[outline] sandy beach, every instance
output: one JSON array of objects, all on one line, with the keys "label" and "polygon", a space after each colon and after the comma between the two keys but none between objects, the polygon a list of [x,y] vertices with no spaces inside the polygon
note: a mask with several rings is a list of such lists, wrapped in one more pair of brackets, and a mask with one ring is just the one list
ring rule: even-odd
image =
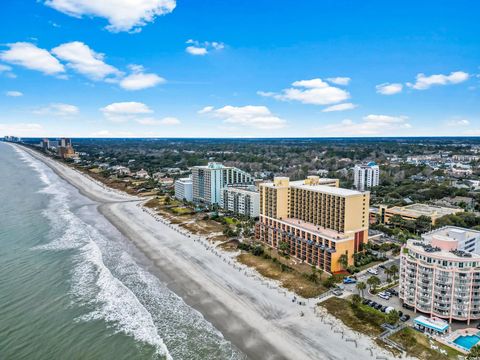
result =
[{"label": "sandy beach", "polygon": [[198,311],[228,339],[251,359],[380,359],[392,359],[392,355],[379,347],[368,337],[355,333],[333,318],[320,315],[315,309],[315,300],[309,300],[304,307],[292,302],[293,294],[278,286],[275,282],[265,279],[234,260],[234,254],[222,251],[199,237],[168,223],[141,205],[145,200],[113,190],[75,170],[31,150],[21,147],[34,157],[44,162],[60,176],[78,189],[81,193],[97,203],[101,213],[142,251],[153,262],[149,270],[163,281],[189,305]]}]

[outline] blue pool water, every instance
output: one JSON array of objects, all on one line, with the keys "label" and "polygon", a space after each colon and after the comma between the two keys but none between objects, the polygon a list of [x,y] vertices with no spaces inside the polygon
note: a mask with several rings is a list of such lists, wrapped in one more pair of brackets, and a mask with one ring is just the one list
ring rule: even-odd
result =
[{"label": "blue pool water", "polygon": [[460,336],[454,340],[454,343],[458,345],[467,350],[469,350],[474,346],[480,341],[480,337],[476,335],[466,335],[464,336]]}]

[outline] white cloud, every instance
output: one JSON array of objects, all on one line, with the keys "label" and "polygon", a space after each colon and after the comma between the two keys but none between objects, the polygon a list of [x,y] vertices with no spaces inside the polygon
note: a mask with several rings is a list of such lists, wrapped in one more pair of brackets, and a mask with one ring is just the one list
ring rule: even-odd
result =
[{"label": "white cloud", "polygon": [[403,90],[403,85],[400,83],[384,83],[376,86],[377,93],[384,95],[393,95],[399,93]]},{"label": "white cloud", "polygon": [[338,104],[330,106],[322,110],[322,112],[329,112],[342,111],[349,110],[353,109],[357,107],[357,105],[352,103],[340,103],[342,104]]},{"label": "white cloud", "polygon": [[141,30],[141,27],[155,20],[155,17],[168,14],[172,12],[176,5],[176,0],[125,0],[121,1],[117,0],[46,0],[45,4],[67,15],[79,18],[83,16],[98,17],[104,18],[108,20],[109,24],[106,28],[111,32],[131,31],[136,32]]},{"label": "white cloud", "polygon": [[0,73],[5,72],[11,71],[13,69],[10,66],[2,64],[0,64]]},{"label": "white cloud", "polygon": [[102,80],[109,76],[115,76],[120,75],[119,70],[112,66],[105,63],[103,54],[97,53],[84,43],[77,41],[65,43],[53,49],[52,48],[52,53],[62,60],[67,62],[67,66],[73,69],[77,72],[93,80]]},{"label": "white cloud", "polygon": [[64,66],[53,56],[46,50],[42,49],[31,43],[25,42],[18,42],[16,43],[8,44],[9,49],[5,50],[0,53],[0,59],[6,62],[22,66],[29,69],[43,72],[45,74],[51,75],[63,73],[65,72]]},{"label": "white cloud", "polygon": [[319,128],[317,130],[329,136],[363,136],[386,135],[395,135],[398,131],[410,129],[411,125],[407,121],[409,117],[403,116],[375,115],[374,114],[365,116],[361,122],[355,122],[349,119],[346,119],[339,123],[329,124]]},{"label": "white cloud", "polygon": [[468,126],[470,125],[470,121],[466,119],[454,119],[447,122],[447,126],[452,127],[461,127]]},{"label": "white cloud", "polygon": [[115,122],[124,122],[130,120],[135,119],[143,115],[153,113],[153,112],[148,106],[143,103],[139,102],[119,102],[110,104],[100,109],[100,110],[108,120]]},{"label": "white cloud", "polygon": [[337,85],[341,85],[345,86],[349,84],[351,80],[351,78],[347,77],[335,77],[333,78],[327,78],[326,80],[332,83]]},{"label": "white cloud", "polygon": [[291,85],[294,87],[285,89],[281,93],[265,92],[259,91],[258,94],[262,96],[272,97],[278,100],[285,101],[298,101],[305,104],[324,105],[330,105],[344,101],[350,98],[350,94],[345,90],[332,86],[326,82],[319,78],[314,79],[296,81]]},{"label": "white cloud", "polygon": [[181,123],[180,120],[174,117],[167,117],[160,119],[156,119],[148,117],[147,118],[143,118],[135,120],[140,124],[145,125],[155,126],[158,125],[165,125],[167,126],[178,125]]},{"label": "white cloud", "polygon": [[210,106],[208,106],[201,110],[200,113],[207,114],[211,114],[215,117],[223,120],[224,123],[238,125],[260,129],[278,129],[286,126],[286,121],[276,116],[265,106],[257,106],[249,105],[241,107],[237,107],[228,105],[221,108],[215,109]]},{"label": "white cloud", "polygon": [[14,136],[40,136],[43,129],[41,125],[36,123],[18,123],[14,124],[4,123],[0,123],[0,136],[7,136],[5,135]]},{"label": "white cloud", "polygon": [[51,115],[65,117],[73,116],[79,114],[79,108],[74,105],[62,103],[53,103],[45,107],[40,108],[33,110],[33,113],[37,115]]},{"label": "white cloud", "polygon": [[152,73],[145,73],[143,67],[139,65],[130,65],[129,68],[134,72],[127,76],[120,81],[120,85],[123,89],[130,90],[139,90],[153,87],[159,84],[167,82],[166,80],[156,74]]},{"label": "white cloud", "polygon": [[192,55],[202,56],[207,54],[212,50],[220,50],[224,48],[225,46],[223,43],[219,42],[207,42],[209,41],[202,42],[190,39],[185,42],[190,45],[185,48],[185,51]]},{"label": "white cloud", "polygon": [[19,91],[8,91],[4,94],[7,96],[12,97],[19,97],[23,96],[23,93]]},{"label": "white cloud", "polygon": [[465,72],[461,71],[455,71],[457,72],[452,72],[448,75],[439,74],[428,76],[420,72],[416,77],[416,83],[407,83],[407,86],[419,90],[424,90],[428,89],[432,86],[437,85],[442,85],[457,84],[465,81],[469,79],[469,74]]}]

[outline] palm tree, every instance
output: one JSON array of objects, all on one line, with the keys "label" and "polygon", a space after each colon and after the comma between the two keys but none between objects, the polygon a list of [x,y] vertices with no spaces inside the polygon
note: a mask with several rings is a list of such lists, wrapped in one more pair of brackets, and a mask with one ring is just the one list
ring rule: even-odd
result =
[{"label": "palm tree", "polygon": [[364,296],[364,291],[366,288],[367,287],[365,283],[360,281],[361,282],[357,282],[356,287],[359,291],[360,292],[362,299]]},{"label": "palm tree", "polygon": [[394,279],[398,277],[398,273],[399,271],[398,267],[394,264],[390,266],[389,270],[391,277],[392,275]]},{"label": "palm tree", "polygon": [[371,290],[375,290],[378,285],[380,285],[381,281],[380,280],[377,276],[372,276],[368,278],[367,283],[370,287]]},{"label": "palm tree", "polygon": [[348,266],[348,258],[346,254],[342,254],[338,259],[339,264],[344,268],[342,269],[346,269]]}]

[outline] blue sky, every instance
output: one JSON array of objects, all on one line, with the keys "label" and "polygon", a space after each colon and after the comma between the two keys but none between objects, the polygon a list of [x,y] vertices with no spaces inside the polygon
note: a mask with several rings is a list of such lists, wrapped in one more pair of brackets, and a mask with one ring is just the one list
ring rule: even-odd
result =
[{"label": "blue sky", "polygon": [[472,1],[370,1],[204,0],[130,0],[126,6],[117,0],[13,0],[2,3],[0,37],[0,135],[34,136],[109,137],[188,137],[375,136],[480,135],[480,4]]}]

